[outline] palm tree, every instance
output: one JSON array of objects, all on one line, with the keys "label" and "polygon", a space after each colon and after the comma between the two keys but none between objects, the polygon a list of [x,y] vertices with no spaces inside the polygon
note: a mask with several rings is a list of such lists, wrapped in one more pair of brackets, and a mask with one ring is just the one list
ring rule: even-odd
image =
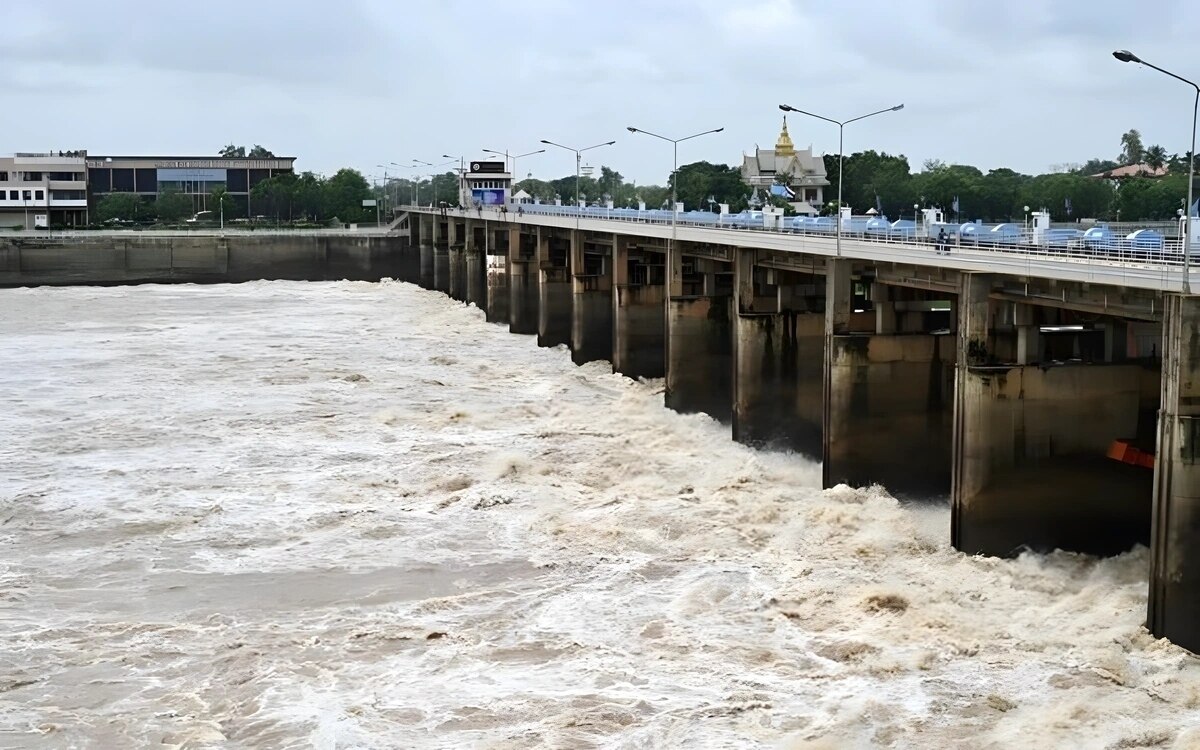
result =
[{"label": "palm tree", "polygon": [[1151,146],[1146,149],[1143,155],[1143,162],[1152,169],[1157,171],[1167,162],[1168,155],[1164,147],[1156,144]]},{"label": "palm tree", "polygon": [[1120,158],[1122,164],[1129,165],[1140,163],[1144,153],[1140,132],[1134,128],[1121,135],[1122,152]]}]

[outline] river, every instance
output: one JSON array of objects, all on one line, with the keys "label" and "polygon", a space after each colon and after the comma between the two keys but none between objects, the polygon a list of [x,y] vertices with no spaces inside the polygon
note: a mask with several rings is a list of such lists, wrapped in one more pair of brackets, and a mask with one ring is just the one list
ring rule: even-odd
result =
[{"label": "river", "polygon": [[665,410],[661,382],[632,382],[599,363],[576,368],[565,349],[548,350],[484,321],[480,311],[408,284],[257,282],[244,284],[0,290],[0,745],[27,748],[535,748],[1200,747],[1200,661],[1144,631],[1147,555],[1144,548],[1114,559],[1028,554],[1014,560],[966,557],[949,548],[947,508],[900,505],[881,489],[821,488],[819,466],[800,457],[739,447],[712,419]]}]

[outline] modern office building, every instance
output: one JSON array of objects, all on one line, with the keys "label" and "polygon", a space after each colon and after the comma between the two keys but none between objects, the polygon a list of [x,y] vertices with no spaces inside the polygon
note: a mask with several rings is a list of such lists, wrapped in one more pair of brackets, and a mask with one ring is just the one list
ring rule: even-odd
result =
[{"label": "modern office building", "polygon": [[231,201],[227,208],[227,218],[254,215],[251,191],[258,183],[277,174],[293,172],[295,157],[252,158],[191,156],[101,156],[87,154],[86,159],[89,198],[93,207],[109,193],[134,193],[149,201],[165,191],[175,191],[191,197],[195,213],[209,209],[213,191],[221,187],[230,194]]},{"label": "modern office building", "polygon": [[824,188],[831,186],[827,176],[823,158],[813,154],[811,148],[797,151],[789,135],[785,115],[781,132],[773,149],[756,149],[753,155],[743,154],[742,176],[745,181],[754,188],[768,194],[782,195],[799,213],[817,214],[824,203]]},{"label": "modern office building", "polygon": [[85,156],[83,150],[69,152],[17,153],[10,157],[0,157],[0,228],[47,228],[53,226],[82,226],[87,224],[88,214]]}]

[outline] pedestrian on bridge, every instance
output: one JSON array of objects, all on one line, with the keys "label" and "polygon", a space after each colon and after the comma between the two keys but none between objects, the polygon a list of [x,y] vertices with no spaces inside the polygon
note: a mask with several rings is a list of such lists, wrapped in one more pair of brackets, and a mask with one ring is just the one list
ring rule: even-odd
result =
[{"label": "pedestrian on bridge", "polygon": [[937,238],[937,252],[941,255],[948,255],[950,251],[947,240],[947,236],[944,228],[940,228]]}]

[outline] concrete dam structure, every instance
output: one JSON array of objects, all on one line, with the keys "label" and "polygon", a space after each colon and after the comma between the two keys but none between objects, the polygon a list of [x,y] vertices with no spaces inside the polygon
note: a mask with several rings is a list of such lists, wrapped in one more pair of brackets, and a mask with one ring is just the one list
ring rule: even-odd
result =
[{"label": "concrete dam structure", "polygon": [[400,275],[401,248],[407,240],[397,235],[320,232],[232,232],[228,233],[124,234],[81,233],[66,237],[38,236],[0,239],[0,287],[85,284],[96,285],[143,283],[209,283],[260,280],[376,280]]},{"label": "concrete dam structure", "polygon": [[794,451],[822,462],[824,486],[881,484],[899,498],[950,497],[953,547],[967,553],[1000,556],[1059,549],[1109,556],[1143,543],[1151,549],[1148,628],[1190,649],[1200,646],[1200,546],[1200,439],[1200,302],[1181,292],[1179,274],[1169,269],[1068,258],[1015,258],[978,249],[941,255],[930,245],[808,238],[724,228],[684,228],[653,223],[508,211],[411,208],[400,278],[479,306],[490,321],[535,338],[540,346],[568,345],[577,364],[602,359],[627,377],[664,378],[666,406],[682,412],[702,412],[730,425],[732,438],[751,445]]}]

